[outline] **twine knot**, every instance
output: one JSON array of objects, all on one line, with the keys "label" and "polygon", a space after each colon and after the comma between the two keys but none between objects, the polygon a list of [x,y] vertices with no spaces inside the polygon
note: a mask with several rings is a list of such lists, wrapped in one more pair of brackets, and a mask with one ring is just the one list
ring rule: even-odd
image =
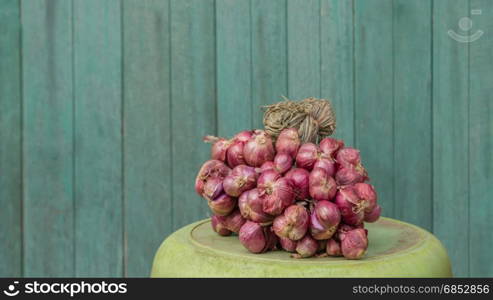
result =
[{"label": "twine knot", "polygon": [[265,111],[263,121],[266,132],[274,138],[276,138],[284,128],[297,128],[301,139],[303,143],[309,142],[316,143],[325,137],[330,135],[335,131],[336,123],[335,114],[330,101],[325,99],[317,99],[312,97],[299,101],[293,101],[286,98],[281,102],[272,105],[264,106]]}]

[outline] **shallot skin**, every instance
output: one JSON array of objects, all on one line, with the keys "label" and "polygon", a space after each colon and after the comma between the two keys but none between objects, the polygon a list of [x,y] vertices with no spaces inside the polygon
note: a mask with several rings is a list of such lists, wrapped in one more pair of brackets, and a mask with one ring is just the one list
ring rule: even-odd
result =
[{"label": "shallot skin", "polygon": [[378,205],[376,205],[372,211],[368,213],[365,214],[364,221],[369,223],[376,222],[379,218],[381,214],[381,207]]},{"label": "shallot skin", "polygon": [[301,144],[301,140],[299,136],[298,130],[295,128],[287,128],[282,130],[277,139],[275,146],[277,153],[281,153],[288,154],[293,160],[296,156],[299,148]]},{"label": "shallot skin", "polygon": [[295,241],[293,241],[287,238],[282,237],[278,237],[281,248],[288,252],[295,252],[296,250],[297,242]]},{"label": "shallot skin", "polygon": [[213,215],[211,218],[211,225],[214,231],[220,235],[223,236],[228,236],[232,234],[232,232],[225,227],[218,216]]},{"label": "shallot skin", "polygon": [[309,196],[309,177],[310,173],[306,170],[301,168],[294,168],[289,171],[285,174],[285,178],[290,179],[297,200],[306,200]]},{"label": "shallot skin", "polygon": [[313,256],[317,251],[319,246],[318,242],[314,239],[308,234],[299,241],[298,241],[297,245],[296,250],[297,253],[292,255],[292,257],[297,258],[307,258]]},{"label": "shallot skin", "polygon": [[239,197],[243,192],[251,189],[255,187],[257,182],[258,175],[255,168],[244,165],[239,165],[234,168],[229,175],[224,178],[223,185],[224,191],[229,195],[235,197]]},{"label": "shallot skin", "polygon": [[217,177],[222,179],[226,177],[232,170],[224,163],[218,160],[207,160],[201,167],[196,177],[195,184],[195,189],[197,193],[201,196],[203,195],[203,189],[206,182],[209,178]]},{"label": "shallot skin", "polygon": [[301,239],[306,233],[308,229],[309,221],[309,216],[306,210],[303,206],[297,205],[291,205],[284,211],[283,215],[278,216],[274,221],[273,226],[274,231],[277,236],[287,238],[294,241]]},{"label": "shallot skin", "polygon": [[341,220],[341,216],[337,206],[333,203],[325,200],[316,202],[310,218],[310,232],[313,238],[320,240],[325,240],[330,238],[334,235]]},{"label": "shallot skin", "polygon": [[330,256],[334,256],[338,257],[342,256],[342,253],[340,243],[334,239],[329,239],[327,242],[326,249],[326,253]]},{"label": "shallot skin", "polygon": [[312,143],[304,143],[299,149],[296,158],[296,163],[297,167],[306,169],[306,170],[310,171],[312,170],[317,159],[319,150],[317,146],[318,145],[316,145]]},{"label": "shallot skin", "polygon": [[336,157],[337,153],[340,149],[344,148],[344,143],[342,140],[338,140],[333,138],[328,137],[323,139],[322,139],[319,144],[321,151],[328,155],[332,158]]},{"label": "shallot skin", "polygon": [[331,177],[328,174],[324,169],[320,168],[316,168],[310,173],[309,180],[309,193],[311,197],[315,200],[319,201],[324,200],[329,200],[333,199],[337,191],[337,186],[335,180]]},{"label": "shallot skin", "polygon": [[368,245],[367,233],[365,229],[357,228],[346,233],[341,241],[341,250],[344,257],[348,259],[360,259],[366,252]]},{"label": "shallot skin", "polygon": [[261,225],[272,223],[274,217],[263,212],[263,200],[259,192],[257,187],[253,189],[245,192],[240,196],[238,203],[239,208],[242,215],[245,219],[259,223],[263,224]]},{"label": "shallot skin", "polygon": [[233,168],[239,165],[245,165],[246,163],[243,154],[244,142],[240,141],[236,141],[228,148],[227,155],[227,163],[229,167]]},{"label": "shallot skin", "polygon": [[364,219],[364,211],[361,209],[356,209],[356,206],[359,201],[359,199],[350,186],[345,188],[339,189],[336,195],[335,200],[335,204],[338,206],[343,222],[350,225],[358,225],[362,223]]},{"label": "shallot skin", "polygon": [[236,206],[237,199],[233,198],[226,194],[221,194],[221,195],[212,200],[208,200],[208,205],[214,214],[217,215],[221,216],[225,216],[229,214],[233,211]]},{"label": "shallot skin", "polygon": [[260,167],[264,162],[273,160],[275,153],[274,145],[270,137],[265,131],[261,130],[256,130],[254,135],[246,142],[243,152],[244,158],[248,165],[255,167]]},{"label": "shallot skin", "polygon": [[239,237],[240,241],[244,247],[248,250],[253,253],[262,253],[274,249],[277,242],[277,238],[272,231],[270,227],[263,227],[259,224],[251,221],[247,221],[241,228],[239,232]]},{"label": "shallot skin", "polygon": [[246,221],[242,216],[239,210],[240,209],[235,209],[233,212],[226,216],[217,216],[218,221],[223,224],[225,228],[235,233],[238,233],[241,227]]}]

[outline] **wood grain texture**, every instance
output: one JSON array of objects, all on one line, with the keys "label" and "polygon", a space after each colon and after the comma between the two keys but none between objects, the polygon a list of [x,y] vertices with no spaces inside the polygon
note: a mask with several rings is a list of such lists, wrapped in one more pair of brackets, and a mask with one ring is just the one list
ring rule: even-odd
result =
[{"label": "wood grain texture", "polygon": [[59,276],[70,277],[75,275],[74,265],[74,242],[73,163],[73,108],[72,59],[73,52],[72,43],[72,3],[68,1],[21,1],[22,12],[23,110],[23,152],[24,234],[24,276]]},{"label": "wood grain texture", "polygon": [[385,0],[381,1],[363,1],[357,0],[354,5],[355,15],[355,84],[355,135],[356,147],[361,150],[362,160],[369,174],[372,183],[376,188],[379,194],[379,202],[382,207],[382,215],[387,216],[394,216],[394,185],[393,132],[393,53],[392,30],[393,14],[392,1]]},{"label": "wood grain texture", "polygon": [[217,82],[217,128],[219,136],[231,137],[238,132],[252,127],[251,77],[251,32],[250,1],[238,0],[216,0],[216,32]]},{"label": "wood grain texture", "polygon": [[22,177],[21,171],[22,167],[21,155],[22,151],[21,130],[22,114],[21,83],[20,32],[21,34],[20,3],[16,0],[0,1],[0,208],[0,258],[2,262],[0,266],[0,277],[20,277],[22,273]]},{"label": "wood grain texture", "polygon": [[453,263],[453,270],[454,276],[467,276],[469,272],[469,247],[468,243],[469,231],[469,217],[468,158],[468,88],[468,62],[469,52],[467,43],[459,43],[447,35],[447,31],[451,29],[458,31],[458,20],[469,13],[468,1],[452,1],[436,0],[434,4],[433,14],[434,20],[433,34],[434,38],[433,51],[433,197],[434,201],[433,224],[433,229],[438,238],[443,242]]},{"label": "wood grain texture", "polygon": [[326,0],[322,0],[321,5],[320,30],[321,52],[321,97],[331,101],[335,110],[337,123],[335,135],[338,138],[342,138],[348,146],[354,145],[354,52],[353,1]]},{"label": "wood grain texture", "polygon": [[76,276],[88,277],[93,276],[103,276],[107,277],[123,275],[122,208],[122,166],[121,73],[121,9],[119,0],[101,2],[97,0],[74,1],[74,79],[75,101],[75,231],[75,254]]},{"label": "wood grain texture", "polygon": [[261,109],[262,106],[274,103],[280,101],[282,95],[288,96],[287,83],[287,39],[286,0],[273,0],[269,1],[259,0],[252,0],[251,8],[252,60],[252,116],[254,128],[262,128],[263,111]]},{"label": "wood grain texture", "polygon": [[320,97],[320,63],[321,59],[320,52],[320,0],[287,0],[287,27],[288,41],[287,45],[288,57],[288,97],[293,100],[298,100],[309,97]]},{"label": "wood grain texture", "polygon": [[432,195],[432,127],[431,123],[432,105],[431,90],[432,86],[431,43],[432,22],[431,15],[431,1],[421,0],[413,1],[399,0],[393,2],[393,6],[394,82],[394,150],[395,218],[412,223],[432,231],[432,223],[433,200]]},{"label": "wood grain texture", "polygon": [[171,191],[171,136],[170,59],[170,24],[169,1],[154,0],[150,1],[137,1],[129,0],[123,2],[124,14],[124,43],[123,47],[124,59],[124,164],[125,226],[125,259],[126,277],[148,276],[150,272],[150,261],[163,238],[172,232],[172,207],[173,201]]},{"label": "wood grain texture", "polygon": [[493,106],[492,98],[493,90],[491,83],[493,76],[493,20],[490,15],[493,10],[493,2],[485,0],[471,0],[470,9],[482,9],[482,15],[470,15],[474,25],[469,34],[473,34],[478,30],[485,32],[480,39],[470,44],[469,70],[470,68],[469,87],[469,187],[470,192],[469,207],[470,222],[469,229],[469,254],[470,276],[481,277],[493,277],[493,250],[493,226],[491,221],[493,217],[493,204],[491,194],[493,183]]},{"label": "wood grain texture", "polygon": [[173,225],[176,229],[202,217],[209,215],[209,211],[206,201],[198,196],[195,192],[192,184],[200,167],[210,156],[210,145],[201,141],[204,135],[216,133],[216,120],[215,41],[214,20],[215,16],[214,2],[210,0],[197,1],[189,0],[183,1],[171,0],[171,48],[172,62],[171,66],[172,116],[172,155],[173,161],[172,165],[173,215]]}]

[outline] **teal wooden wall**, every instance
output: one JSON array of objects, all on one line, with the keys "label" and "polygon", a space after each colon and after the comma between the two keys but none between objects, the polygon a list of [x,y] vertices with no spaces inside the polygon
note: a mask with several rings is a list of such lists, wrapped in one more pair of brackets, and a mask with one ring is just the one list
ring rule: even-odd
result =
[{"label": "teal wooden wall", "polygon": [[[435,233],[443,241],[453,262],[455,276],[493,276],[493,0],[104,0],[1,0],[0,9],[0,276],[148,276],[153,255],[163,238],[177,228],[209,215],[207,204],[194,194],[193,183],[196,171],[209,154],[209,147],[200,140],[205,134],[231,135],[240,129],[261,127],[260,105],[277,102],[282,94],[295,99],[311,96],[332,98],[338,117],[337,135],[362,151],[364,161],[379,192],[384,215],[415,223]],[[484,36],[472,43],[460,43],[447,36],[448,29],[457,30],[460,17],[471,16],[475,30],[484,30]],[[471,9],[482,9],[482,15],[471,15]]]}]

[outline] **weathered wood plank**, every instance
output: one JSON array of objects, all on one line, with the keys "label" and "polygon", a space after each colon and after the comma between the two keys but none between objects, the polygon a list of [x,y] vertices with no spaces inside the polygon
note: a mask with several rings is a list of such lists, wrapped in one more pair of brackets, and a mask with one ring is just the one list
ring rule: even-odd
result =
[{"label": "weathered wood plank", "polygon": [[172,163],[173,219],[173,227],[177,228],[204,217],[210,213],[206,201],[198,196],[194,190],[194,182],[196,174],[201,166],[210,156],[210,145],[202,143],[202,137],[207,134],[216,133],[216,106],[215,55],[214,4],[212,0],[195,1],[191,0],[180,1],[172,0],[171,5],[171,50],[172,60],[171,64],[172,116]]},{"label": "weathered wood plank", "polygon": [[337,122],[337,126],[335,136],[344,140],[347,145],[354,145],[354,56],[353,13],[353,5],[352,1],[327,0],[322,0],[321,5],[320,36],[321,42],[321,98],[330,99],[335,110]]},{"label": "weathered wood plank", "polygon": [[22,24],[23,108],[23,163],[24,223],[24,276],[74,276],[74,210],[73,195],[74,191],[73,180],[74,171],[73,148],[73,110],[72,57],[73,53],[72,42],[72,3],[68,1],[46,0],[42,1],[21,1]]},{"label": "weathered wood plank", "polygon": [[413,223],[432,231],[432,221],[433,204],[432,191],[432,131],[431,116],[432,112],[431,83],[432,78],[431,63],[432,47],[431,32],[432,28],[431,17],[431,1],[421,0],[413,1],[399,0],[393,3],[394,27],[393,31],[394,47],[394,127],[395,136],[394,149],[395,213],[396,218]]},{"label": "weathered wood plank", "polygon": [[250,129],[252,125],[251,78],[251,38],[250,1],[238,0],[216,0],[216,29],[217,81],[217,128],[219,136],[230,137],[241,130]]},{"label": "weathered wood plank", "polygon": [[74,2],[74,73],[75,109],[75,248],[76,276],[88,277],[93,276],[123,276],[122,207],[122,157],[121,116],[122,112],[121,73],[121,9],[119,0],[106,1],[86,0]]},{"label": "weathered wood plank", "polygon": [[468,155],[468,62],[469,52],[467,43],[461,43],[453,39],[447,34],[448,29],[458,31],[457,21],[469,13],[468,1],[454,0],[434,0],[433,15],[434,20],[433,35],[434,39],[433,44],[433,197],[434,201],[433,220],[433,229],[435,234],[444,244],[452,261],[454,276],[467,276],[469,265],[469,222]]},{"label": "weathered wood plank", "polygon": [[483,36],[477,41],[470,43],[470,51],[469,66],[470,74],[469,83],[470,87],[469,104],[469,169],[470,173],[469,184],[470,195],[469,204],[470,209],[469,246],[470,251],[469,256],[470,271],[469,275],[476,277],[493,277],[493,250],[493,205],[491,193],[493,182],[493,88],[491,82],[493,75],[493,19],[490,14],[493,10],[493,2],[486,0],[471,0],[470,9],[481,9],[481,15],[471,15],[473,26],[469,34],[473,34],[479,30],[484,32]]},{"label": "weathered wood plank", "polygon": [[0,258],[2,262],[0,266],[0,277],[20,277],[22,273],[22,185],[22,163],[21,159],[22,155],[21,129],[22,115],[21,83],[20,34],[21,30],[20,11],[20,4],[18,0],[0,1],[0,174],[0,232]]},{"label": "weathered wood plank", "polygon": [[379,195],[379,201],[382,208],[382,215],[390,217],[394,216],[394,183],[393,174],[394,170],[393,147],[393,60],[392,27],[393,18],[392,1],[388,0],[378,1],[363,1],[359,0],[354,2],[355,20],[355,101],[355,144],[361,151],[363,162],[367,169],[371,178],[371,183],[375,185]]},{"label": "weathered wood plank", "polygon": [[320,70],[321,66],[320,45],[320,0],[287,0],[287,21],[288,73],[288,84],[289,98],[295,100],[302,99],[308,97],[320,97]]},{"label": "weathered wood plank", "polygon": [[263,111],[261,109],[262,106],[280,101],[282,95],[288,96],[287,83],[287,55],[286,0],[273,0],[269,1],[259,0],[252,0],[252,17],[251,15],[252,29],[252,116],[254,128],[262,128]]},{"label": "weathered wood plank", "polygon": [[124,162],[125,228],[125,245],[126,277],[149,276],[152,257],[162,240],[172,232],[171,155],[171,110],[170,87],[170,28],[169,1],[156,0],[148,1],[125,0],[123,4],[124,10],[124,133]]}]

